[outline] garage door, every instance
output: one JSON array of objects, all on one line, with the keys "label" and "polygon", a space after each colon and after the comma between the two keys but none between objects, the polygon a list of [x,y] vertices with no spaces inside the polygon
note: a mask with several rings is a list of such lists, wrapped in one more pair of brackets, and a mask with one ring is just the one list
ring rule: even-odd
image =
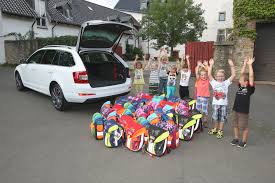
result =
[{"label": "garage door", "polygon": [[261,23],[257,24],[257,37],[255,47],[255,55],[256,59],[254,67],[255,73],[255,79],[259,81],[275,81],[275,23]]}]

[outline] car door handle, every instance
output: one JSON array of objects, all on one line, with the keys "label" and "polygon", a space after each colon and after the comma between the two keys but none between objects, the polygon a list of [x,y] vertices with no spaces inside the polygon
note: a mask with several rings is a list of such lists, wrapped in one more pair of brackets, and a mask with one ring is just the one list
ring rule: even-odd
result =
[{"label": "car door handle", "polygon": [[31,69],[32,71],[36,71],[36,69]]},{"label": "car door handle", "polygon": [[49,72],[47,73],[52,74],[54,72]]}]

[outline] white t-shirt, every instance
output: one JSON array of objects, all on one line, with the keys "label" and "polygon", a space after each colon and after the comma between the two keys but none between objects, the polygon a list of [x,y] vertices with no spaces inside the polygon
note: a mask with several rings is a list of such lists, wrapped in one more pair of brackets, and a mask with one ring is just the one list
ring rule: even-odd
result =
[{"label": "white t-shirt", "polygon": [[232,82],[228,79],[222,82],[218,82],[214,79],[210,81],[210,83],[213,89],[213,100],[212,104],[215,105],[228,105],[228,101],[227,97],[228,93],[228,88],[231,84]]},{"label": "white t-shirt", "polygon": [[187,72],[181,71],[180,74],[181,72],[180,86],[189,86],[189,80],[191,75],[191,71],[190,70]]},{"label": "white t-shirt", "polygon": [[159,72],[159,77],[161,78],[165,78],[166,80],[168,76],[167,73],[168,64],[162,64],[161,62]]},{"label": "white t-shirt", "polygon": [[176,86],[177,73],[173,73],[169,72],[168,76],[167,85],[168,86]]}]

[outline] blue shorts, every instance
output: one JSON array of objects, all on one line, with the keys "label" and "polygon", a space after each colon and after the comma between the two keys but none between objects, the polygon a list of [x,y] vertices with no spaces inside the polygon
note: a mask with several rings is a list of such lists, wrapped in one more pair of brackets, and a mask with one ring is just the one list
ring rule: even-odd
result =
[{"label": "blue shorts", "polygon": [[227,114],[228,114],[227,110],[227,106],[223,105],[213,105],[213,112],[212,117],[214,121],[223,123],[227,122]]},{"label": "blue shorts", "polygon": [[202,113],[207,114],[208,114],[208,105],[209,97],[199,97],[198,95],[196,105],[196,109]]}]

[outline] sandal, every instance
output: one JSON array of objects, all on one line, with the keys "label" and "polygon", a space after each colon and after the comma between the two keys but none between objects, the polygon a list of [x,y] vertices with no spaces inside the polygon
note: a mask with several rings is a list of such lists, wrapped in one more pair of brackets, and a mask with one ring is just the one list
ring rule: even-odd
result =
[{"label": "sandal", "polygon": [[218,131],[216,130],[218,129],[214,128],[208,131],[209,136],[210,135],[216,135]]},{"label": "sandal", "polygon": [[220,139],[223,137],[223,131],[222,130],[218,130],[217,134],[217,138]]}]

